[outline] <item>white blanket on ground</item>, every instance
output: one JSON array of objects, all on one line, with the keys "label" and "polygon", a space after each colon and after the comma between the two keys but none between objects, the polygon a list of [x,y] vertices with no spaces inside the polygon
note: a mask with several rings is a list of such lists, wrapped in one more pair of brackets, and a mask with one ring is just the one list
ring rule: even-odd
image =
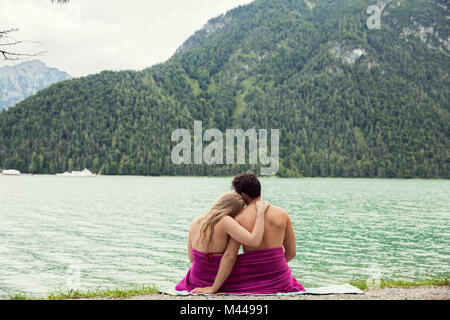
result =
[{"label": "white blanket on ground", "polygon": [[[256,296],[261,295],[265,296],[270,295],[278,296],[283,295],[296,295],[309,294],[318,295],[341,294],[364,294],[364,291],[349,284],[345,284],[341,285],[334,285],[323,287],[309,288],[305,288],[306,291],[302,292],[277,293],[271,294],[233,294],[220,293],[217,295],[254,295]],[[182,291],[168,290],[160,291],[159,292],[164,294],[171,295],[185,296],[190,295],[211,295],[209,294],[191,294],[187,291]]]}]

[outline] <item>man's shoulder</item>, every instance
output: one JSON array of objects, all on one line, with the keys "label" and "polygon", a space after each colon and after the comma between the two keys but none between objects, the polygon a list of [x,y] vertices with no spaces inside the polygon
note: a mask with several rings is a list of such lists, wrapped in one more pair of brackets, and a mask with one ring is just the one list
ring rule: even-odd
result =
[{"label": "man's shoulder", "polygon": [[289,216],[287,212],[282,208],[271,204],[270,209],[270,213],[275,215],[280,216],[284,218],[289,218]]},{"label": "man's shoulder", "polygon": [[251,209],[253,208],[247,207],[245,208],[239,212],[235,218],[236,221],[240,223],[245,222],[246,222],[251,219],[251,215],[247,214],[248,212],[253,211],[255,210]]},{"label": "man's shoulder", "polygon": [[270,208],[274,211],[280,213],[288,214],[287,213],[283,208],[282,208],[272,204],[271,203]]},{"label": "man's shoulder", "polygon": [[245,213],[250,211],[255,210],[251,207],[246,207],[240,211],[236,216],[237,217],[241,217],[245,215]]}]

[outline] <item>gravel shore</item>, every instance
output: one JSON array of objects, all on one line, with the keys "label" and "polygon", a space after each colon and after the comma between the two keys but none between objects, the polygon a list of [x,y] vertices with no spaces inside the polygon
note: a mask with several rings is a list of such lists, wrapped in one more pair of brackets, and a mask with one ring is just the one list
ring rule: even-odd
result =
[{"label": "gravel shore", "polygon": [[227,295],[205,296],[172,296],[164,294],[151,294],[131,297],[130,300],[450,300],[450,286],[432,286],[428,287],[391,288],[366,290],[364,294],[343,294],[321,295],[313,295],[277,296],[245,296]]}]

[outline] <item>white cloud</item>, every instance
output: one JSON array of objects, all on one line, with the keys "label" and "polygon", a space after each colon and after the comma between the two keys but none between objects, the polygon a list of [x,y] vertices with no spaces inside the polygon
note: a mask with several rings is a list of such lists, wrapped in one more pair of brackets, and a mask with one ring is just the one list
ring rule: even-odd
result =
[{"label": "white cloud", "polygon": [[[72,0],[66,5],[51,4],[51,0],[1,0],[0,5],[0,30],[19,28],[13,35],[16,40],[35,40],[43,44],[31,43],[14,49],[29,52],[48,51],[38,58],[48,65],[67,72],[74,76],[81,76],[106,70],[142,69],[168,59],[183,42],[210,19],[242,4],[248,4],[253,0],[134,0],[130,1],[116,0]],[[14,63],[0,60],[0,66]]]}]

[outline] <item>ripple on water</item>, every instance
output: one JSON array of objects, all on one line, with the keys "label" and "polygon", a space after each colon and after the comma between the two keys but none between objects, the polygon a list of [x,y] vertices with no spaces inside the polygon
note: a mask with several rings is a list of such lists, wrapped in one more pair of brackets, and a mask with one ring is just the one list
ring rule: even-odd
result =
[{"label": "ripple on water", "polygon": [[[9,179],[0,176],[0,235],[2,243],[0,247],[0,297],[20,292],[44,295],[57,288],[64,288],[73,275],[73,268],[79,271],[81,288],[154,284],[160,288],[171,289],[185,274],[189,266],[186,250],[187,232],[193,218],[204,213],[222,193],[230,190],[230,178],[126,177],[97,177],[90,179],[64,179],[48,176],[23,176]],[[306,286],[313,286],[340,283],[356,278],[365,279],[375,273],[387,278],[399,275],[413,279],[436,274],[449,274],[450,240],[450,181],[363,179],[268,179],[261,179],[264,198],[286,210],[291,216],[296,234],[297,255],[290,263],[293,274]]]}]

